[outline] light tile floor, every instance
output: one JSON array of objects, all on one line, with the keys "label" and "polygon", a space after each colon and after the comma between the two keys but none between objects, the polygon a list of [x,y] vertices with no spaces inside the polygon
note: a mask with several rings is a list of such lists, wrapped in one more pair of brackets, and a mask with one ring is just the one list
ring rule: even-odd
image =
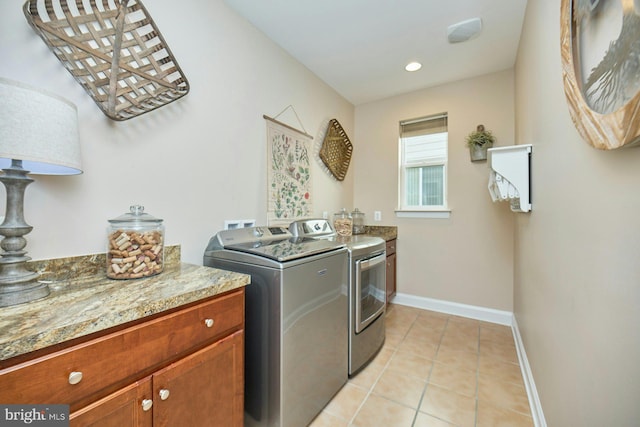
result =
[{"label": "light tile floor", "polygon": [[312,423],[310,427],[443,427],[447,426],[472,427],[506,426],[511,427],[533,427],[533,423],[511,329],[505,326],[398,305],[391,304],[386,315],[386,343],[373,361],[345,385]]}]

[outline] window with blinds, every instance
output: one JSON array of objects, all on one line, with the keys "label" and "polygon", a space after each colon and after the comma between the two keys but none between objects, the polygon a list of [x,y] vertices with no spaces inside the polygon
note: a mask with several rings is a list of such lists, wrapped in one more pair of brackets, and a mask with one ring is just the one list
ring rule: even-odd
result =
[{"label": "window with blinds", "polygon": [[435,208],[446,208],[446,176],[448,147],[447,113],[400,122],[400,161],[399,200],[400,210],[415,210]]}]

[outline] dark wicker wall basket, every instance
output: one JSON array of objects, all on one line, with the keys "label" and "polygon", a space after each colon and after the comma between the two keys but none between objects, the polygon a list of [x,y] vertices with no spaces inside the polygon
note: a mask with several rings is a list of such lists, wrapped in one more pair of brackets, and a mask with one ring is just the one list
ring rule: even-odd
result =
[{"label": "dark wicker wall basket", "polygon": [[189,92],[189,84],[155,24],[140,0],[26,0],[23,10],[29,23],[65,67],[93,99],[104,113],[113,120],[127,120],[165,105],[182,97]]}]

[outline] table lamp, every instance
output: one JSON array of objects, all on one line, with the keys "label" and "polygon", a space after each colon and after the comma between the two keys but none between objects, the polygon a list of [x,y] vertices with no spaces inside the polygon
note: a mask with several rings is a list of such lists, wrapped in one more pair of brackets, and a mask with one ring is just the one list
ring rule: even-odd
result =
[{"label": "table lamp", "polygon": [[77,111],[75,105],[54,94],[11,80],[0,78],[0,167],[4,173],[0,178],[6,189],[6,211],[4,221],[0,226],[0,235],[4,236],[0,243],[3,252],[0,253],[0,307],[4,307],[24,303],[45,297],[50,294],[47,284],[37,282],[39,274],[26,269],[26,262],[30,260],[24,249],[27,242],[24,236],[34,228],[26,223],[24,217],[24,195],[26,186],[34,181],[26,174],[59,175],[70,175],[82,173],[78,132]]}]

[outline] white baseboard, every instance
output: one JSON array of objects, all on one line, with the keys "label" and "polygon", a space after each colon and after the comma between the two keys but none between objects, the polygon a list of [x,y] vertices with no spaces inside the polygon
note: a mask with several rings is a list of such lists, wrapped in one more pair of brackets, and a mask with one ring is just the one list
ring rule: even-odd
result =
[{"label": "white baseboard", "polygon": [[535,427],[547,427],[538,393],[534,381],[532,372],[530,368],[524,347],[515,316],[514,315],[512,322],[512,329],[513,333],[520,365],[527,393]]},{"label": "white baseboard", "polygon": [[535,427],[547,427],[538,394],[514,314],[511,312],[464,304],[447,301],[415,296],[407,294],[398,293],[390,302],[396,304],[414,307],[459,316],[470,318],[503,325],[510,326],[513,334],[519,361]]},{"label": "white baseboard", "polygon": [[390,302],[397,304],[409,306],[454,315],[495,323],[503,325],[512,326],[513,313],[511,312],[464,304],[447,301],[415,296],[407,294],[398,293]]}]

